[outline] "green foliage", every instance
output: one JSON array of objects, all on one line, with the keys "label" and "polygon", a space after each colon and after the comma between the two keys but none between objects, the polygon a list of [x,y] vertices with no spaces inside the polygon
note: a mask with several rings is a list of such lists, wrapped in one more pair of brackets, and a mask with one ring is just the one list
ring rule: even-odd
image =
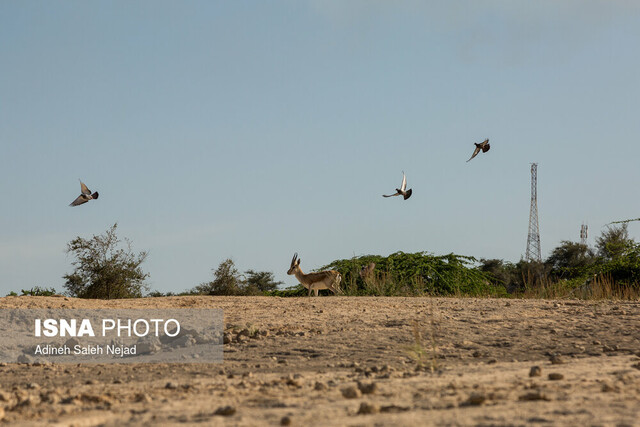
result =
[{"label": "green foliage", "polygon": [[282,297],[306,297],[309,291],[300,284],[287,288],[283,290],[276,289],[265,293],[265,295],[269,296]]},{"label": "green foliage", "polygon": [[126,248],[119,247],[122,241],[116,236],[117,222],[102,235],[94,236],[89,239],[78,237],[68,243],[67,253],[72,253],[76,259],[72,264],[75,268],[74,272],[63,277],[66,281],[64,286],[71,296],[83,298],[94,298],[105,299],[142,297],[142,291],[148,288],[144,281],[149,276],[140,267],[147,257],[147,252],[141,252],[137,255],[132,252],[130,241],[125,238]]},{"label": "green foliage", "polygon": [[606,260],[613,260],[625,256],[627,252],[633,249],[634,243],[633,239],[629,238],[627,222],[619,226],[608,227],[596,241],[597,255]]},{"label": "green foliage", "polygon": [[226,259],[220,263],[218,267],[214,272],[214,280],[197,286],[185,294],[198,295],[262,295],[277,290],[278,285],[284,282],[276,282],[272,272],[257,272],[253,270],[247,270],[245,276],[241,275],[235,266],[234,262],[230,259]]},{"label": "green foliage", "polygon": [[16,292],[15,291],[11,291],[10,293],[5,296],[18,296]]},{"label": "green foliage", "polygon": [[[341,285],[346,295],[379,295],[394,296],[431,295],[506,295],[504,288],[492,285],[488,275],[472,266],[477,261],[471,257],[452,254],[436,256],[424,252],[414,253],[397,252],[386,257],[369,255],[343,260],[336,260],[321,269],[334,269],[340,272],[343,278]],[[360,277],[360,268],[372,262],[376,264],[374,272],[369,278],[364,279]]]},{"label": "green foliage", "polygon": [[274,274],[271,272],[261,271],[263,272],[257,272],[253,270],[247,270],[245,273],[246,277],[245,281],[248,288],[255,289],[256,292],[261,293],[277,290],[278,286],[285,282],[279,281],[275,281]]},{"label": "green foliage", "polygon": [[22,295],[23,296],[49,296],[56,295],[58,294],[56,290],[52,287],[53,288],[47,288],[36,286],[28,290],[21,289]]},{"label": "green foliage", "polygon": [[588,269],[592,267],[596,260],[594,252],[586,245],[580,243],[568,241],[562,241],[560,245],[554,249],[544,264],[549,268],[552,275],[557,278],[563,278],[570,279],[583,276]]},{"label": "green foliage", "polygon": [[239,272],[235,266],[234,262],[230,259],[226,259],[220,263],[218,267],[214,272],[214,280],[209,282],[203,283],[195,287],[192,291],[193,294],[208,295],[241,295],[241,285],[242,281]]}]

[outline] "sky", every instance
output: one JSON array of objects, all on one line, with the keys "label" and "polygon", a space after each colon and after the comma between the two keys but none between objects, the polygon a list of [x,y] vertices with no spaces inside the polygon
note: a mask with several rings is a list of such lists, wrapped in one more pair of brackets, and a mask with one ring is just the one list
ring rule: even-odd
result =
[{"label": "sky", "polygon": [[[73,255],[66,252],[67,243],[76,237],[91,238],[118,223],[118,236],[131,240],[133,250],[150,252],[143,266],[152,290],[177,293],[213,279],[212,270],[229,257],[240,270],[270,271],[288,287],[298,282],[286,273],[293,253],[298,251],[305,273],[336,260],[360,255],[426,251],[437,255],[451,253],[516,262],[525,255],[530,207],[530,163],[538,162],[538,209],[543,258],[563,240],[579,241],[580,224],[588,224],[590,245],[610,221],[640,217],[638,198],[640,146],[640,3],[633,1],[546,0],[428,1],[326,0],[292,1],[0,1],[0,191],[3,199],[0,220],[0,295],[38,286],[64,290],[64,275],[73,271]],[[77,208],[67,206],[80,194],[79,178],[101,197]],[[399,187],[403,170],[414,195],[408,200],[381,197]],[[467,163],[476,142],[489,138],[492,149]],[[629,223],[630,236],[640,240],[640,223]]]}]

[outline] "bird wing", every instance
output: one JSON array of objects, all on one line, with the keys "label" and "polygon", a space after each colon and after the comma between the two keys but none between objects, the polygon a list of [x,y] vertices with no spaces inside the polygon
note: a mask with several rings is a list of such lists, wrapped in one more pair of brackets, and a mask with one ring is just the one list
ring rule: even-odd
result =
[{"label": "bird wing", "polygon": [[90,195],[91,193],[91,192],[85,184],[81,181],[80,180],[81,188],[81,193],[86,195]]},{"label": "bird wing", "polygon": [[407,200],[410,196],[411,198],[412,193],[412,189],[410,189],[406,191],[404,195],[404,200]]},{"label": "bird wing", "polygon": [[82,194],[76,198],[69,206],[77,206],[82,204],[88,202],[88,200],[84,194]]},{"label": "bird wing", "polygon": [[471,157],[466,161],[468,162],[474,158],[480,151],[481,149],[480,147],[476,147]]},{"label": "bird wing", "polygon": [[400,195],[400,194],[398,191],[397,193],[390,195],[383,195],[383,197],[391,197]]},{"label": "bird wing", "polygon": [[488,142],[485,144],[483,144],[483,148],[482,149],[483,153],[489,151],[490,149],[490,145]]},{"label": "bird wing", "polygon": [[403,177],[402,184],[400,189],[404,192],[406,188],[406,177],[404,171],[403,172]]}]

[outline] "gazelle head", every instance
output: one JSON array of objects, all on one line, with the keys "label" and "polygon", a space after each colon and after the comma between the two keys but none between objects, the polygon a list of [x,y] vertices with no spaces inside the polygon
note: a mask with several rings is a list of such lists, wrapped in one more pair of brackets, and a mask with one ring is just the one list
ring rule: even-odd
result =
[{"label": "gazelle head", "polygon": [[287,272],[288,275],[293,275],[298,269],[299,271],[300,260],[298,257],[297,251],[293,256],[289,270]]}]

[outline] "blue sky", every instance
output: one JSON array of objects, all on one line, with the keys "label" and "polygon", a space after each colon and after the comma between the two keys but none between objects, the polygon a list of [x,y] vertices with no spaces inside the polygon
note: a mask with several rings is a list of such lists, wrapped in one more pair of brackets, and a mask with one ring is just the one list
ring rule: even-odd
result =
[{"label": "blue sky", "polygon": [[[38,285],[63,289],[63,274],[71,272],[73,258],[65,253],[66,244],[75,237],[101,234],[117,221],[120,236],[131,239],[135,251],[148,250],[149,285],[156,291],[181,291],[212,279],[211,269],[230,256],[240,269],[268,270],[289,286],[297,282],[286,274],[292,254],[298,251],[305,271],[354,255],[425,251],[518,261],[525,253],[529,210],[530,162],[538,162],[539,213],[543,258],[562,240],[578,240],[581,223],[589,224],[591,245],[606,223],[640,216],[637,195],[640,123],[640,4],[632,1],[442,1],[274,1],[0,2],[0,189],[4,199],[0,221],[0,295]],[[77,208],[67,207],[79,193],[79,177],[101,198]],[[381,198],[399,185],[404,171],[414,194],[408,201]],[[467,163],[475,143],[490,137],[492,150]],[[630,223],[631,237],[640,238],[640,224]]]}]

